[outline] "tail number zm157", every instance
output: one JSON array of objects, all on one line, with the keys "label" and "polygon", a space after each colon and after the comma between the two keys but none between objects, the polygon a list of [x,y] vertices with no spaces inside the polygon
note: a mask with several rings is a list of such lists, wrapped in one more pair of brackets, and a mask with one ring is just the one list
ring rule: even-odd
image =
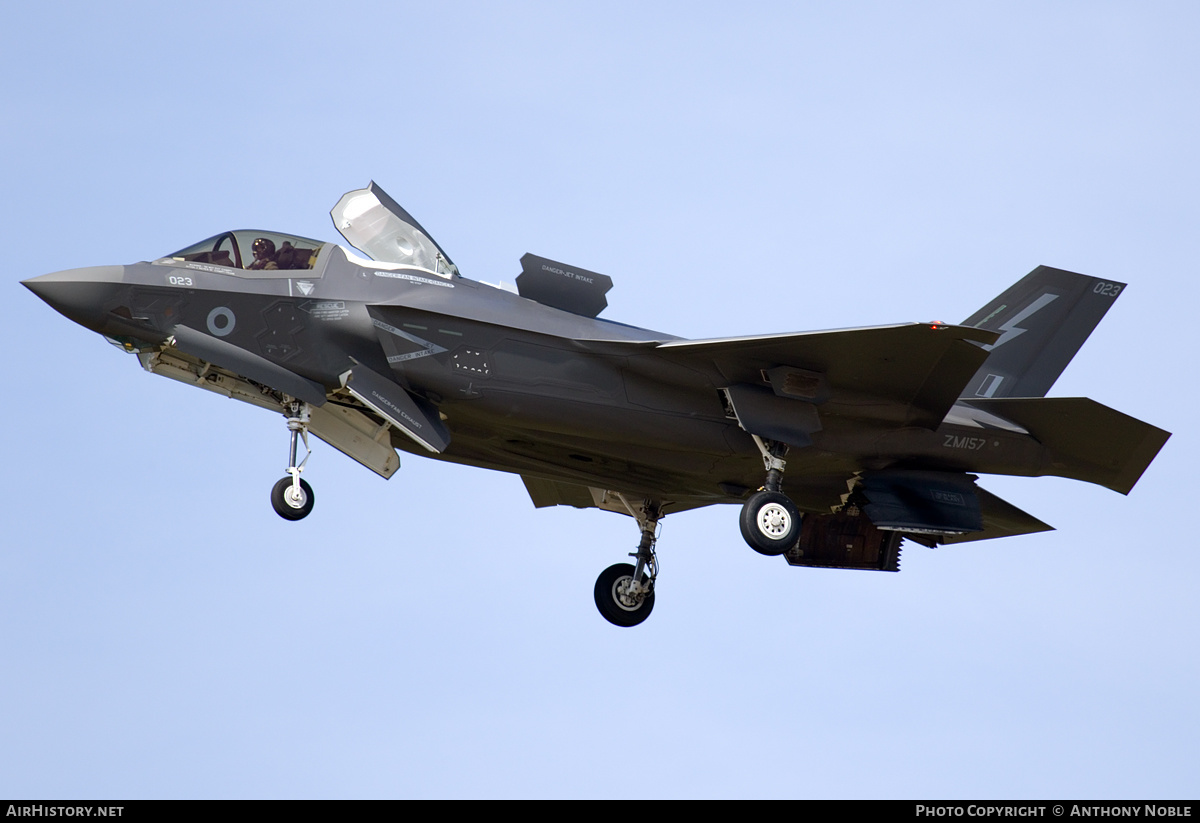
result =
[{"label": "tail number zm157", "polygon": [[944,447],[957,449],[980,450],[988,443],[986,438],[959,436],[953,435],[945,435]]}]

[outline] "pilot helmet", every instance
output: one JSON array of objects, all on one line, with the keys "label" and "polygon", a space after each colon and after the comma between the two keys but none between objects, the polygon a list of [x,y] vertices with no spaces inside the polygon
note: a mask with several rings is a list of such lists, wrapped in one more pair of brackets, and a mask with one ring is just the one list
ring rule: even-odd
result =
[{"label": "pilot helmet", "polygon": [[274,256],[276,249],[275,244],[269,239],[260,237],[255,240],[252,245],[253,253],[256,258],[269,257]]}]

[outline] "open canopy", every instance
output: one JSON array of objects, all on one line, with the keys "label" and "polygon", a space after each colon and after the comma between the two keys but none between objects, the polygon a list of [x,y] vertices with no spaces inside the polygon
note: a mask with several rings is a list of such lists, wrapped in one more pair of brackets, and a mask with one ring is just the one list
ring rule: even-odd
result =
[{"label": "open canopy", "polygon": [[351,245],[363,251],[376,261],[415,267],[436,275],[449,278],[458,275],[457,268],[439,246],[413,217],[372,181],[367,188],[349,192],[342,197],[330,212],[335,227]]}]

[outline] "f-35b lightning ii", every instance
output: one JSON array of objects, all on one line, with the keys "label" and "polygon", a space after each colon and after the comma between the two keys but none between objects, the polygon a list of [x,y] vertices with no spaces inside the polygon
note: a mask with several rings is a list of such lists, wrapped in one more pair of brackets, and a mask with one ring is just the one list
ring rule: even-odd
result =
[{"label": "f-35b lightning ii", "polygon": [[137,356],[144,369],[284,414],[290,434],[289,468],[270,495],[276,512],[297,521],[313,510],[314,492],[303,478],[310,432],[387,479],[400,467],[396,449],[473,466],[520,474],[535,506],[596,507],[632,516],[642,532],[634,563],[613,565],[596,580],[595,599],[602,616],[619,627],[640,624],[655,604],[657,524],[664,515],[713,504],[739,503],[741,533],[754,551],[783,556],[790,565],[897,571],[902,538],[928,546],[1039,532],[1051,527],[977,486],[975,474],[1054,475],[1091,482],[1127,495],[1170,434],[1089,399],[1044,396],[1126,285],[1040,266],[961,324],[919,323],[828,331],[691,341],[598,318],[613,282],[602,274],[526,254],[515,293],[461,276],[449,257],[415,219],[373,183],[343,196],[331,213],[337,230],[370,260],[335,244],[264,231],[228,231],[151,262],[70,270],[23,281],[53,308]]}]

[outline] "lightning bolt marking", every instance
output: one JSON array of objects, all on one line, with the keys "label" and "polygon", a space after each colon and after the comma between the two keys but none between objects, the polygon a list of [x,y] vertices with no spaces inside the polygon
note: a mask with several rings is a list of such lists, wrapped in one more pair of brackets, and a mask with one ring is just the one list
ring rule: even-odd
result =
[{"label": "lightning bolt marking", "polygon": [[1021,323],[1056,299],[1059,295],[1045,293],[1001,326],[999,330],[1004,333],[995,343],[982,347],[988,351],[992,351],[1019,336],[1028,330],[1017,325]]}]

